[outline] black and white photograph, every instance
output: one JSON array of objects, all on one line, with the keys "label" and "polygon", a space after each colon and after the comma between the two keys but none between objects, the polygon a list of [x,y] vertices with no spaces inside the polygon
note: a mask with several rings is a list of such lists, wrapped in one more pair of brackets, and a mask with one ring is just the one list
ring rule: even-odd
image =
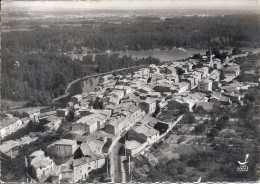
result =
[{"label": "black and white photograph", "polygon": [[0,183],[210,183],[260,183],[260,18],[260,0],[76,0],[72,1],[26,0],[22,1],[2,0],[1,5],[0,61],[1,65],[0,87],[1,91],[0,152]]}]

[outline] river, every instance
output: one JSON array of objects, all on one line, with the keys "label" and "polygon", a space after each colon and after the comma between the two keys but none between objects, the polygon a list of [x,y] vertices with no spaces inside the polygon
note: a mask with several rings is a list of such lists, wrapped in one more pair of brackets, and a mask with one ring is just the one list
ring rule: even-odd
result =
[{"label": "river", "polygon": [[151,56],[159,59],[162,61],[169,61],[185,59],[189,57],[194,55],[196,53],[205,54],[206,50],[207,49],[194,49],[190,48],[190,49],[174,48],[174,49],[167,50],[163,50],[157,49],[152,50],[134,51],[119,51],[115,53],[118,53],[121,57],[125,55],[131,56],[130,55],[134,58],[139,58],[137,59],[145,58]]},{"label": "river", "polygon": [[99,77],[91,77],[93,78],[84,79],[80,80],[73,84],[71,86],[69,90],[69,95],[58,100],[55,103],[56,106],[64,108],[70,100],[72,96],[83,93],[88,93],[92,91],[94,91],[95,87],[99,84]]},{"label": "river", "polygon": [[[117,53],[121,56],[120,57],[124,56],[125,55],[130,56],[130,55],[134,58],[139,58],[137,59],[146,58],[150,56],[160,59],[162,61],[168,61],[185,59],[190,56],[192,56],[196,53],[205,54],[206,50],[207,49],[195,49],[191,48],[187,49],[178,48],[175,48],[171,49],[163,50],[157,49],[151,50],[131,51],[111,51],[110,54]],[[73,53],[67,54],[73,59],[77,59],[82,60],[83,56],[89,55],[88,54],[87,49],[82,49],[84,50],[82,54],[77,54]],[[94,56],[92,57],[94,57],[97,55],[104,54],[106,53],[91,53],[89,54]]]}]

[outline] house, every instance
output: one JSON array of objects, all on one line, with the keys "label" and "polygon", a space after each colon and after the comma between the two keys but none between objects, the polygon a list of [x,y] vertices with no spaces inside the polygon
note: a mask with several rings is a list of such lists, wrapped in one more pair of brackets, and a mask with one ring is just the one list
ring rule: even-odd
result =
[{"label": "house", "polygon": [[111,80],[113,81],[108,81],[102,84],[101,86],[104,88],[114,88],[116,83],[116,81]]},{"label": "house", "polygon": [[239,104],[241,103],[241,98],[244,96],[239,94],[234,93],[230,93],[226,96],[229,96],[231,101],[231,102]]},{"label": "house", "polygon": [[156,109],[156,99],[148,98],[147,99],[139,103],[139,107],[141,107],[141,109],[142,109],[148,114],[154,113]]},{"label": "house", "polygon": [[229,93],[235,92],[241,89],[244,90],[248,90],[249,86],[248,84],[241,82],[233,81],[235,82],[224,85],[220,87],[221,89]]},{"label": "house", "polygon": [[106,96],[108,97],[104,97],[103,100],[103,106],[105,107],[109,105],[112,105],[117,106],[120,102],[120,100],[122,99],[111,96]]},{"label": "house", "polygon": [[86,156],[89,151],[90,151],[96,154],[103,155],[103,148],[107,141],[112,141],[113,135],[110,134],[102,130],[100,130],[98,131],[93,133],[86,136],[81,136],[77,135],[74,139],[75,140],[79,143],[81,144],[79,150],[80,148],[84,156]]},{"label": "house", "polygon": [[65,157],[72,156],[76,150],[77,148],[77,142],[74,140],[65,139],[61,139],[61,140],[56,141],[48,146],[48,150],[49,154],[54,155],[52,156],[64,158]]},{"label": "house", "polygon": [[160,97],[161,97],[161,93],[159,92],[149,92],[147,95],[147,97],[155,98]]},{"label": "house", "polygon": [[68,102],[66,107],[68,108],[72,108],[73,106],[73,102]]},{"label": "house", "polygon": [[100,77],[99,82],[101,84],[103,84],[114,78],[115,77],[111,74],[107,75],[106,75],[102,77]]},{"label": "house", "polygon": [[176,84],[177,90],[178,93],[183,93],[189,90],[190,88],[190,84],[187,82],[183,82],[179,83],[177,86]]},{"label": "house", "polygon": [[14,117],[7,117],[1,120],[1,131],[0,129],[1,134],[1,138],[5,137],[9,135],[26,126],[27,124],[22,121],[21,119]]},{"label": "house", "polygon": [[35,115],[34,118],[33,122],[37,123],[43,120],[45,120],[51,115],[56,115],[56,111],[47,111],[49,112],[45,112],[38,115]]},{"label": "house", "polygon": [[73,104],[78,104],[82,99],[82,95],[76,95],[72,97],[71,98],[71,102],[75,103]]},{"label": "house", "polygon": [[21,118],[21,120],[22,121],[24,125],[26,125],[32,120],[28,117],[25,117]]},{"label": "house", "polygon": [[236,76],[240,75],[240,66],[236,64],[232,64],[234,65],[230,65],[225,68],[224,67],[223,73],[224,71],[224,77],[231,77],[229,76],[238,77]]},{"label": "house", "polygon": [[57,112],[56,111],[57,115],[57,116],[61,117],[65,117],[69,115],[69,111],[71,111],[67,108],[62,108],[64,109],[60,108],[56,110]]},{"label": "house", "polygon": [[48,157],[46,157],[43,151],[39,150],[30,155],[31,160],[30,162],[30,166],[32,169],[32,175],[37,178],[40,182],[43,182],[49,177],[53,170],[55,166],[55,164],[53,160]]},{"label": "house", "polygon": [[175,67],[168,67],[166,68],[165,69],[165,73],[168,74],[176,74],[177,71]]},{"label": "house", "polygon": [[139,153],[143,150],[144,150],[147,145],[147,143],[143,143],[143,144],[137,141],[133,140],[129,141],[126,141],[125,145],[126,153],[127,155],[134,156],[138,155],[138,153]]},{"label": "house", "polygon": [[50,115],[46,120],[48,123],[45,125],[43,126],[47,129],[45,130],[52,130],[50,131],[54,130],[57,130],[62,122],[62,118],[58,117],[54,115]]},{"label": "house", "polygon": [[196,83],[195,78],[187,76],[188,77],[182,78],[181,77],[180,82],[184,82],[189,83],[190,87],[190,88],[194,88]]},{"label": "house", "polygon": [[40,109],[38,109],[34,108],[36,109],[32,109],[26,112],[25,112],[28,117],[32,120],[33,120],[35,115],[39,115],[41,113]]},{"label": "house", "polygon": [[212,86],[213,82],[211,80],[207,79],[204,79],[198,82],[198,91],[205,92],[211,92],[212,90]]},{"label": "house", "polygon": [[113,91],[109,94],[113,97],[121,100],[124,96],[124,91],[122,90],[115,90]]},{"label": "house", "polygon": [[127,86],[120,85],[116,85],[115,88],[117,90],[123,90],[124,91],[124,95],[126,95],[132,92],[132,91],[131,87]]},{"label": "house", "polygon": [[8,156],[12,158],[17,156],[19,152],[19,149],[20,143],[16,141],[10,140],[9,141],[3,142],[1,143],[0,148],[0,152],[3,153]]},{"label": "house", "polygon": [[197,72],[201,73],[201,78],[205,78],[209,72],[209,67],[204,67],[196,69]]},{"label": "house", "polygon": [[177,75],[173,74],[171,75],[169,75],[165,76],[165,80],[166,78],[167,80],[172,82],[173,83],[178,83],[179,81],[179,76],[176,74]]},{"label": "house", "polygon": [[218,102],[219,103],[223,105],[229,105],[231,102],[230,98],[226,96],[222,95],[217,98],[218,97],[212,97],[210,98],[210,102],[212,102],[216,105],[217,104],[218,106]]},{"label": "house", "polygon": [[[59,178],[61,183],[66,183],[73,182],[74,175],[72,166],[71,164],[62,164],[60,167],[60,174]],[[55,183],[59,183],[57,182],[52,182]]]},{"label": "house", "polygon": [[106,132],[115,136],[122,135],[120,134],[124,133],[138,121],[143,117],[144,113],[141,108],[134,105],[130,105],[124,104],[127,106],[116,109],[114,113],[109,121],[109,123],[105,126],[105,130]]},{"label": "house", "polygon": [[196,103],[196,108],[201,107],[205,110],[208,111],[212,110],[214,106],[214,103],[212,102],[198,102],[200,103]]},{"label": "house", "polygon": [[128,81],[125,77],[124,79],[118,80],[118,84],[126,86],[128,86],[130,82],[129,83],[129,79]]},{"label": "house", "polygon": [[98,130],[103,125],[104,125],[107,119],[107,116],[103,114],[91,114],[87,116],[82,117],[74,123],[72,125],[72,131],[81,130],[85,131],[87,133],[92,133]]},{"label": "house", "polygon": [[214,69],[221,69],[222,65],[223,66],[220,59],[215,58],[212,62],[211,66],[210,67]]},{"label": "house", "polygon": [[145,125],[138,125],[134,126],[130,131],[129,129],[127,136],[129,141],[130,140],[135,140],[141,143],[145,143],[145,142],[149,145],[153,144],[154,143],[159,140],[160,134],[160,132],[147,124]]},{"label": "house", "polygon": [[122,115],[118,116],[108,121],[110,122],[105,126],[105,130],[106,132],[111,134],[115,136],[119,135],[124,132],[125,132],[127,131],[123,128],[125,128],[125,124],[127,123],[127,118],[124,116],[120,116]]},{"label": "house", "polygon": [[75,180],[72,182],[77,182],[82,181],[88,177],[90,171],[100,168],[105,164],[105,158],[104,156],[100,156],[95,154],[91,154],[91,155],[74,160],[73,161],[73,165],[72,163],[73,169],[73,176],[74,176],[73,180]]},{"label": "house", "polygon": [[108,109],[103,110],[97,109],[89,109],[85,108],[87,109],[80,109],[79,111],[80,115],[85,116],[87,116],[91,114],[100,114],[104,115],[108,118],[110,118],[111,114],[112,114],[112,110]]},{"label": "house", "polygon": [[106,109],[104,110],[92,109],[88,112],[96,114],[101,114],[106,116],[106,118],[110,118],[112,114],[112,110],[108,110]]},{"label": "house", "polygon": [[[203,93],[197,92],[195,93],[178,94],[174,96],[173,97],[174,101],[173,99],[172,103],[173,101],[176,107],[180,106],[180,103],[183,107],[183,105],[189,107],[190,110],[192,111],[193,108],[196,103],[201,102],[207,102],[208,100],[207,95]],[[178,112],[178,109],[175,110]]]}]

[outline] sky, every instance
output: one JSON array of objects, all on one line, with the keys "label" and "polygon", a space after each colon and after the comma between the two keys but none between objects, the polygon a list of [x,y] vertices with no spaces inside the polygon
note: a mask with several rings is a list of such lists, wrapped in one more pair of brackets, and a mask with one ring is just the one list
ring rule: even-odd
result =
[{"label": "sky", "polygon": [[66,10],[77,10],[100,9],[130,9],[128,10],[135,9],[242,9],[246,10],[259,9],[260,11],[260,0],[101,0],[95,1],[91,0],[83,1],[12,1],[2,0],[1,4],[2,4],[2,11],[15,10],[42,11],[53,10],[53,11]]}]

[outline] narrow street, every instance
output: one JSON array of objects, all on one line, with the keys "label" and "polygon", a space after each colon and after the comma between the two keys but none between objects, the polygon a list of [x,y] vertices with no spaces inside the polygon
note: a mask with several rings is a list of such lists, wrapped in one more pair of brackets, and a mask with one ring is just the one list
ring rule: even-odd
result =
[{"label": "narrow street", "polygon": [[121,180],[121,159],[119,153],[120,148],[123,144],[119,142],[116,142],[112,149],[111,148],[110,159],[110,168],[111,182],[117,182],[115,183],[119,182],[120,184]]}]

